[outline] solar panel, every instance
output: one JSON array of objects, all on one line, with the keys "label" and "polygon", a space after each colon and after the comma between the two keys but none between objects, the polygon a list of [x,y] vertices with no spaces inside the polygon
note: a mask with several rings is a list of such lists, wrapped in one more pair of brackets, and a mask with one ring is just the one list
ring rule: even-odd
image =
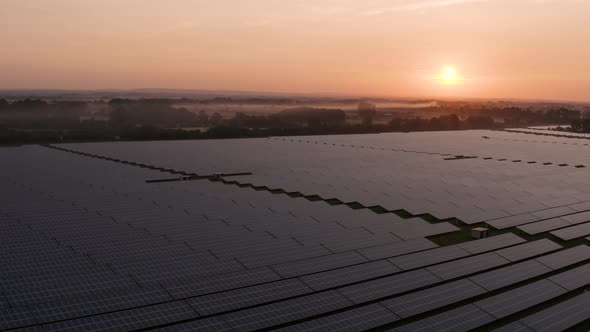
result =
[{"label": "solar panel", "polygon": [[403,255],[414,252],[434,248],[438,246],[430,241],[424,238],[418,238],[416,239],[408,240],[390,244],[382,245],[358,250],[359,253],[366,257],[370,260],[374,260]]},{"label": "solar panel", "polygon": [[383,305],[400,317],[405,318],[419,314],[450,304],[472,297],[485,293],[486,290],[466,278],[456,281],[412,293],[381,302],[382,306]]},{"label": "solar panel", "polygon": [[398,331],[400,332],[407,331],[468,331],[486,324],[495,320],[492,316],[488,314],[474,305],[467,305],[445,312],[396,328],[389,330],[392,331]]},{"label": "solar panel", "polygon": [[330,254],[332,251],[322,246],[304,246],[299,248],[295,248],[291,250],[284,249],[279,257],[269,247],[266,252],[255,255],[241,255],[236,253],[238,261],[249,269],[267,266],[292,261],[311,258]]},{"label": "solar panel", "polygon": [[357,232],[348,234],[342,237],[322,240],[321,244],[329,250],[334,253],[342,252],[350,250],[362,249],[366,247],[370,247],[383,244],[394,243],[400,241],[400,238],[390,233],[380,234],[371,234],[363,229],[362,232]]},{"label": "solar panel", "polygon": [[572,204],[568,206],[572,209],[573,209],[577,211],[590,210],[590,201],[585,201],[587,202],[581,202],[576,204]]},{"label": "solar panel", "polygon": [[534,260],[530,260],[494,270],[471,277],[469,279],[481,286],[490,291],[510,285],[531,278],[553,271],[550,268]]},{"label": "solar panel", "polygon": [[502,318],[551,299],[567,292],[566,290],[547,280],[541,280],[485,299],[474,303],[476,305],[485,311],[497,318]]},{"label": "solar panel", "polygon": [[[298,154],[302,153],[318,155],[319,157],[328,156],[341,159],[351,153],[360,154],[366,158],[358,158],[381,172],[386,170],[390,173],[369,174],[370,176],[392,182],[401,182],[391,175],[391,167],[397,167],[383,160],[387,158],[395,158],[399,164],[408,164],[414,166],[415,170],[404,165],[407,174],[408,168],[417,174],[432,170],[437,170],[443,167],[449,173],[449,169],[443,160],[436,162],[430,158],[429,163],[422,162],[424,158],[429,158],[428,153],[422,155],[416,152],[425,152],[425,146],[429,146],[434,139],[424,140],[415,138],[436,134],[431,133],[411,134],[414,140],[408,140],[402,135],[392,133],[379,135],[369,135],[362,137],[355,135],[333,138],[317,137],[312,141],[291,139],[283,140],[236,140],[232,142],[207,141],[197,142],[175,142],[131,143],[114,147],[110,144],[81,144],[69,146],[79,149],[112,155],[117,153],[120,158],[150,160],[165,160],[170,168],[196,168],[213,170],[227,167],[229,155],[234,160],[240,160],[242,167],[259,170],[260,175],[243,177],[248,182],[255,178],[267,183],[271,182],[277,187],[288,187],[290,183],[307,182],[303,179],[320,173],[325,177],[331,175],[326,169],[334,169],[321,158],[301,158]],[[333,193],[354,198],[354,187],[350,184],[357,181],[346,181],[347,190],[329,190],[327,184],[338,188],[337,182],[314,177],[312,181],[325,182],[320,185],[306,185],[307,189],[325,194]],[[445,196],[434,196],[437,188],[426,181],[415,176],[411,176],[416,191],[421,189],[423,194],[433,193],[429,199],[437,199],[439,204],[442,197],[447,204]],[[529,209],[541,206],[530,194],[526,195],[523,192],[521,199],[527,202],[520,207],[508,205],[509,200],[499,202],[506,211],[516,211],[525,206]],[[498,217],[497,200],[483,198],[495,195],[482,195],[478,200],[491,205],[484,205],[481,214]],[[487,171],[492,165],[489,161],[469,160],[470,168],[462,169],[462,165],[455,165],[457,174],[474,172],[474,165]],[[449,144],[460,137],[457,133],[437,133],[436,141],[443,141],[443,150],[456,150],[456,146]],[[541,166],[516,166],[507,164],[501,166],[513,173],[525,171],[546,172]],[[520,151],[514,144],[504,146],[497,153],[504,153],[508,150],[523,154],[523,147],[528,154],[535,151],[519,145]],[[189,149],[199,155],[207,154],[209,157],[206,161],[200,160],[196,162],[182,153],[177,153]],[[266,158],[257,156],[256,158],[244,152],[255,147],[273,153]],[[279,163],[277,170],[288,170],[294,174],[271,170],[266,164],[261,164],[260,159],[268,160]],[[491,176],[486,173],[479,176],[480,181],[487,181],[491,184],[483,188],[489,189],[499,175]],[[442,211],[423,205],[422,212],[431,208],[431,213],[444,215],[448,208],[441,203]],[[349,179],[342,176],[355,172],[347,169],[334,174],[334,178]],[[394,139],[398,144],[402,144],[404,148],[392,149],[386,142]],[[377,188],[381,182],[372,180],[363,182],[364,186],[368,183]],[[563,197],[563,202],[573,204],[578,202],[569,197]],[[378,160],[389,167],[380,167],[379,163],[370,159],[374,155]],[[430,190],[422,189],[420,181],[428,184]],[[284,150],[289,150],[293,158],[285,156]],[[436,155],[450,155],[449,153],[427,152]],[[397,155],[403,155],[406,160],[402,163]],[[471,142],[468,146],[462,145],[461,149],[471,149]],[[486,145],[486,149],[497,149],[497,147]],[[524,160],[515,156],[509,160]],[[504,187],[511,189],[511,185],[503,183]],[[506,189],[498,186],[492,190]],[[349,190],[353,195],[343,195]],[[392,205],[384,202],[380,204],[386,206]],[[465,151],[454,151],[456,155]],[[451,188],[452,183],[444,183]],[[538,195],[538,190],[530,190]],[[561,150],[552,151],[553,155]],[[223,155],[217,151],[226,151]],[[479,133],[469,133],[469,135],[476,135]],[[357,141],[365,141],[359,145]],[[482,220],[494,219],[489,217]],[[441,140],[441,135],[446,137]],[[528,159],[540,159],[532,157]]]},{"label": "solar panel", "polygon": [[526,213],[521,215],[511,216],[505,217],[492,220],[487,222],[489,224],[495,228],[499,229],[503,229],[525,224],[539,220],[542,217],[532,214]]},{"label": "solar panel", "polygon": [[362,264],[314,274],[301,277],[301,279],[308,285],[315,290],[321,290],[369,279],[394,273],[399,271],[399,269],[386,261],[375,261],[368,263]]},{"label": "solar panel", "polygon": [[525,240],[511,233],[508,233],[500,235],[494,236],[487,238],[468,242],[457,245],[472,254],[476,254],[509,246],[525,242]]},{"label": "solar panel", "polygon": [[[585,145],[530,142],[528,134],[482,131],[327,136],[274,139],[103,143],[59,145],[95,155],[89,156],[38,146],[0,148],[0,281],[0,329],[50,323],[52,328],[86,329],[94,327],[128,330],[170,325],[168,329],[230,329],[224,319],[231,315],[260,309],[260,316],[235,318],[234,326],[272,328],[279,324],[294,328],[369,329],[417,315],[425,319],[476,297],[508,295],[553,270],[550,281],[570,291],[587,285],[585,264],[590,255],[586,246],[570,248],[573,240],[581,240],[590,215],[590,176],[572,166],[590,164],[590,156],[579,152]],[[562,247],[546,239],[528,241],[510,232],[467,242],[447,218],[456,218],[465,224],[484,222],[501,229],[517,226],[534,234],[553,232],[567,249],[547,254]],[[241,185],[203,180],[151,183],[145,180],[245,170],[253,174],[225,178]],[[313,311],[323,290],[340,292],[342,303],[327,299],[327,310]],[[486,150],[486,157],[445,161],[448,157],[477,155]],[[396,212],[379,214],[362,206],[378,206]],[[268,314],[274,319],[258,325],[253,321]],[[550,141],[572,140],[553,136]],[[214,315],[200,320],[198,315]]]},{"label": "solar panel", "polygon": [[553,282],[562,287],[570,291],[590,284],[590,263],[582,266],[560,273],[549,278]]},{"label": "solar panel", "polygon": [[443,247],[412,254],[405,255],[389,259],[389,261],[403,270],[407,270],[430,265],[454,259],[468,256],[471,254],[458,246],[449,246],[447,247]]},{"label": "solar panel", "polygon": [[[570,208],[566,206],[562,206],[560,207],[556,207],[548,209],[532,212],[530,213],[533,215],[542,219],[546,219],[551,218],[562,216],[573,213],[575,213],[575,210]],[[564,217],[565,220],[566,219],[568,217]]]},{"label": "solar panel", "polygon": [[441,280],[431,273],[423,269],[420,269],[365,282],[345,287],[339,289],[339,292],[355,303],[360,303],[390,296],[439,282]]},{"label": "solar panel", "polygon": [[586,212],[581,212],[564,216],[560,218],[564,220],[571,224],[576,224],[585,222],[590,221],[590,211],[584,211]]},{"label": "solar panel", "polygon": [[257,284],[282,279],[275,272],[268,268],[257,269],[235,272],[212,277],[202,277],[192,278],[188,277],[176,279],[170,279],[162,281],[163,288],[176,298],[182,298],[201,295],[236,288],[253,285]]},{"label": "solar panel", "polygon": [[459,228],[449,223],[444,222],[440,223],[432,224],[422,223],[422,225],[413,225],[409,224],[402,228],[393,232],[392,233],[402,239],[406,240],[448,233],[460,230]]},{"label": "solar panel", "polygon": [[5,309],[10,307],[10,305],[6,299],[2,298],[0,298],[0,310]]},{"label": "solar panel", "polygon": [[373,304],[312,320],[284,328],[283,331],[362,331],[397,321],[399,318],[384,307],[378,304]]},{"label": "solar panel", "polygon": [[519,226],[518,229],[530,235],[534,235],[550,231],[556,229],[564,227],[569,226],[568,222],[560,218],[555,218],[528,224],[523,226]]},{"label": "solar panel", "polygon": [[235,331],[249,331],[268,327],[336,310],[343,308],[352,304],[350,301],[335,291],[329,291],[321,293],[310,295],[289,300],[244,310],[228,314],[221,316]]},{"label": "solar panel", "polygon": [[585,237],[590,235],[590,223],[581,224],[574,226],[565,228],[555,231],[551,232],[551,234],[565,241],[569,241],[575,239]]},{"label": "solar panel", "polygon": [[136,308],[131,310],[121,311],[100,315],[70,320],[44,325],[43,328],[49,330],[88,330],[92,329],[101,330],[133,330],[185,320],[196,318],[197,314],[189,305],[182,301],[178,301],[168,303]]},{"label": "solar panel", "polygon": [[15,308],[8,308],[0,310],[0,330],[9,329],[36,324],[35,318],[31,313],[28,308],[24,307],[19,307]]},{"label": "solar panel", "polygon": [[186,300],[198,313],[204,316],[263,303],[269,302],[313,292],[309,287],[297,279],[289,279],[260,285],[242,288],[234,290],[197,297]]},{"label": "solar panel", "polygon": [[35,317],[37,323],[45,323],[86,316],[96,315],[102,313],[123,310],[172,300],[169,294],[164,290],[158,287],[146,287],[138,288],[123,288],[107,289],[101,290],[100,294],[81,294],[77,297],[58,301],[29,305],[31,312]]},{"label": "solar panel", "polygon": [[367,259],[356,252],[352,251],[351,252],[347,252],[324,256],[311,258],[302,260],[285,263],[272,266],[272,269],[285,278],[289,277],[298,276],[309,274],[342,267],[367,262]]},{"label": "solar panel", "polygon": [[550,240],[546,239],[540,239],[542,240],[533,241],[520,245],[496,251],[497,254],[513,262],[524,259],[552,251],[562,248],[561,246]]},{"label": "solar panel", "polygon": [[536,331],[561,331],[571,327],[589,318],[590,318],[590,306],[588,306],[590,299],[590,293],[585,293],[567,300],[519,320],[520,322]]},{"label": "solar panel", "polygon": [[204,331],[202,332],[227,332],[232,331],[232,328],[219,317],[213,317],[209,318],[196,320],[186,323],[180,324],[159,328],[158,331],[173,332]]},{"label": "solar panel", "polygon": [[516,321],[493,330],[493,331],[498,332],[532,332],[534,331],[521,323],[517,321]]},{"label": "solar panel", "polygon": [[575,247],[563,250],[556,253],[544,256],[536,259],[539,262],[553,269],[557,269],[573,264],[589,259],[590,259],[590,247],[584,245],[580,245]]},{"label": "solar panel", "polygon": [[509,261],[494,253],[487,253],[479,255],[464,258],[454,261],[439,264],[431,267],[427,267],[426,269],[441,278],[447,280],[481,271],[509,263]]}]

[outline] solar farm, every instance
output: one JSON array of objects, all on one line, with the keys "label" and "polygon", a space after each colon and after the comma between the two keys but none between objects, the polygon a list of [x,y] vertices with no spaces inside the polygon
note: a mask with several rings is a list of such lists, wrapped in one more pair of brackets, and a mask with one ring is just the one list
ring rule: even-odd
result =
[{"label": "solar farm", "polygon": [[518,129],[502,131],[475,130],[471,131],[288,137],[245,139],[31,145],[0,148],[0,330],[243,331],[274,330],[297,331],[553,331],[590,329],[590,184],[590,137],[539,129]]}]

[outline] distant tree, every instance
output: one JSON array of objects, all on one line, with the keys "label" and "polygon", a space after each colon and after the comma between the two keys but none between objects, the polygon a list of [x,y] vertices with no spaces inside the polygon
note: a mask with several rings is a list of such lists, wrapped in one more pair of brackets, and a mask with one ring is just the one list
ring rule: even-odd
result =
[{"label": "distant tree", "polygon": [[118,98],[114,98],[109,101],[109,104],[114,105],[118,105],[127,104],[132,102],[131,100]]},{"label": "distant tree", "polygon": [[455,114],[450,114],[448,115],[439,117],[440,122],[439,123],[439,128],[435,129],[436,130],[455,130],[459,129],[460,125],[460,121],[459,117]]},{"label": "distant tree", "polygon": [[551,109],[545,113],[545,117],[547,122],[556,123],[568,123],[572,121],[572,120],[576,120],[580,119],[581,115],[581,111],[572,110],[562,107],[557,109]]},{"label": "distant tree", "polygon": [[493,128],[494,126],[494,119],[488,116],[471,116],[465,120],[466,125],[468,129],[486,129]]},{"label": "distant tree", "polygon": [[345,112],[339,109],[316,108],[308,107],[300,107],[298,108],[292,108],[281,111],[277,116],[283,123],[304,125],[310,127],[333,126],[338,126],[345,123],[346,116]]},{"label": "distant tree", "polygon": [[204,126],[208,125],[209,122],[209,118],[208,114],[204,111],[200,111],[197,116],[197,123],[202,126]]},{"label": "distant tree", "polygon": [[389,123],[389,129],[393,131],[400,131],[402,128],[402,120],[399,118],[393,118]]},{"label": "distant tree", "polygon": [[215,112],[214,115],[213,113],[209,119],[209,124],[214,125],[212,126],[216,126],[218,125],[222,122],[223,118],[222,117],[219,113]]},{"label": "distant tree", "polygon": [[118,108],[113,109],[111,113],[110,114],[110,124],[116,127],[122,127],[131,126],[132,124],[132,117],[129,113],[128,111],[121,107],[116,107]]},{"label": "distant tree", "polygon": [[363,125],[368,126],[372,125],[374,119],[377,113],[375,105],[371,103],[367,102],[361,102],[357,107],[357,111],[362,121]]},{"label": "distant tree", "polygon": [[28,99],[24,99],[26,100],[22,100],[16,101],[11,105],[13,109],[18,110],[24,110],[28,111],[32,110],[35,111],[43,110],[47,109],[49,105],[46,101],[37,99],[36,100]]},{"label": "distant tree", "polygon": [[6,99],[0,99],[0,110],[8,109],[10,104],[8,102]]},{"label": "distant tree", "polygon": [[435,117],[428,120],[428,129],[431,130],[442,130],[441,117]]},{"label": "distant tree", "polygon": [[571,125],[572,131],[577,132],[583,132],[584,126],[584,120],[573,120],[571,123]]},{"label": "distant tree", "polygon": [[242,112],[236,112],[232,120],[233,124],[237,126],[247,126],[249,121],[249,116]]},{"label": "distant tree", "polygon": [[586,133],[590,132],[590,119],[584,119],[580,120],[572,120],[571,125],[571,130],[575,132]]},{"label": "distant tree", "polygon": [[407,120],[404,126],[404,130],[407,131],[423,131],[428,130],[428,126],[429,122],[428,120],[418,117],[416,118],[411,118]]}]

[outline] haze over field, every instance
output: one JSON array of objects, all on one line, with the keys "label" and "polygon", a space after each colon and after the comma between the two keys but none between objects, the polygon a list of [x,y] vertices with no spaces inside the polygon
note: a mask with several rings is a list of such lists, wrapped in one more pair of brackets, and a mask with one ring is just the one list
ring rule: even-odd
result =
[{"label": "haze over field", "polygon": [[20,0],[1,0],[0,41],[3,45],[0,58],[0,89],[27,89],[40,88],[63,89],[136,88],[151,87],[181,89],[223,89],[257,91],[330,93],[360,95],[414,97],[462,97],[588,100],[590,62],[589,25],[590,1],[584,0],[308,0],[286,1],[265,0],[231,1],[176,0],[172,1],[111,0],[95,1],[60,0],[44,1]]}]

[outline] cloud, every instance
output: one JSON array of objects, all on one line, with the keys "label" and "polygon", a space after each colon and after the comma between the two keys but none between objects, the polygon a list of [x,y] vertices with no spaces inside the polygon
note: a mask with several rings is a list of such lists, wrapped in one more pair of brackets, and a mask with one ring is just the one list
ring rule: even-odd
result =
[{"label": "cloud", "polygon": [[473,3],[477,3],[486,2],[489,0],[401,0],[392,6],[377,8],[365,11],[361,14],[369,16],[375,15],[379,15],[391,12],[410,11],[419,11],[434,8],[446,7],[466,4]]}]

